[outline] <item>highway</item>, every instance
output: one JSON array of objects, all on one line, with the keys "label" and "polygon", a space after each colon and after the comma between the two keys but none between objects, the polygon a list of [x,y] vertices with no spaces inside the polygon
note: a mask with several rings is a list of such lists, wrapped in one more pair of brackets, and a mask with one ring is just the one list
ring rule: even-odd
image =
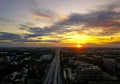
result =
[{"label": "highway", "polygon": [[61,78],[60,64],[60,51],[61,50],[57,49],[56,50],[55,56],[50,65],[49,69],[46,74],[45,81],[44,79],[43,84],[63,84],[63,82]]}]

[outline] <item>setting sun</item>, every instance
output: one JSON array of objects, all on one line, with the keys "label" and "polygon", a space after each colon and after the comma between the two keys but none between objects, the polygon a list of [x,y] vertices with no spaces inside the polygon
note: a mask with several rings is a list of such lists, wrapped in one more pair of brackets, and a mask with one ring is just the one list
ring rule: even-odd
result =
[{"label": "setting sun", "polygon": [[81,48],[82,46],[79,42],[77,45],[78,48]]}]

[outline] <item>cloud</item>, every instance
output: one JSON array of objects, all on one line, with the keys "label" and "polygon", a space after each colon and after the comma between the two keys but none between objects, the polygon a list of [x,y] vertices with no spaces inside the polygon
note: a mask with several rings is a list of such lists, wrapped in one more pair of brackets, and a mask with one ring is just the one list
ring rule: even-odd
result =
[{"label": "cloud", "polygon": [[21,37],[17,34],[10,33],[4,32],[0,32],[0,40],[10,40],[14,41],[15,40],[21,39]]},{"label": "cloud", "polygon": [[[29,33],[31,34],[25,34],[25,38],[27,39],[32,37],[45,36],[53,36],[59,34],[63,34],[75,31],[79,33],[77,34],[85,34],[91,36],[95,36],[93,35],[100,36],[108,36],[116,34],[114,33],[119,33],[120,31],[120,12],[116,11],[115,9],[119,8],[120,6],[117,4],[113,4],[111,5],[112,4],[105,6],[104,5],[102,9],[96,11],[92,11],[86,14],[73,13],[69,15],[66,19],[62,19],[62,20],[55,23],[51,26],[45,27],[41,28],[43,27],[31,27],[27,26],[27,31],[31,32]],[[43,13],[50,15],[48,14],[52,15],[52,13],[47,11],[40,12],[41,11],[38,11],[39,10],[33,12],[37,15],[37,11],[38,12],[38,15],[42,13],[45,14]],[[26,27],[26,25],[22,25],[22,27]],[[80,26],[83,25],[82,27]]]},{"label": "cloud", "polygon": [[21,25],[18,25],[20,30],[25,30],[29,28],[29,25],[23,24],[19,24]]},{"label": "cloud", "polygon": [[33,10],[31,11],[32,15],[32,18],[35,19],[46,18],[51,19],[55,17],[56,16],[54,12],[52,10],[44,9],[35,9],[37,10]]},{"label": "cloud", "polygon": [[[120,1],[119,0],[115,2],[110,4],[105,5],[101,5],[100,8],[102,8],[104,7],[104,11],[105,10],[115,10],[119,8],[120,8]],[[103,9],[102,9],[102,10],[103,10]]]},{"label": "cloud", "polygon": [[54,43],[58,43],[60,41],[56,40],[40,40],[42,39],[36,40],[30,40],[26,38],[22,38],[20,35],[11,33],[4,32],[0,32],[0,43],[4,44],[4,42],[8,44],[11,44],[12,41],[13,43],[16,42],[25,42],[23,43],[28,42],[45,42]]},{"label": "cloud", "polygon": [[[26,35],[30,37],[30,36],[33,37],[39,36],[50,35],[52,33],[62,34],[65,33],[75,31],[82,32],[86,33],[83,31],[88,30],[91,28],[98,30],[99,30],[99,28],[103,30],[102,32],[98,32],[98,35],[110,35],[115,33],[120,32],[120,13],[113,11],[108,10],[104,11],[96,11],[91,13],[85,14],[72,13],[68,18],[69,19],[63,20],[54,24],[53,26],[41,28],[39,27],[31,27],[27,30],[30,32],[35,34],[32,34]],[[69,29],[69,27],[73,25],[77,26],[81,25],[84,24],[83,28],[79,28],[79,27],[76,29],[73,28]],[[92,36],[94,33],[91,34]],[[90,32],[89,34],[90,36]]]},{"label": "cloud", "polygon": [[84,24],[83,28],[80,28],[80,30],[78,26],[78,31],[82,31],[81,32],[85,30],[89,30],[90,28],[95,29],[96,29],[96,30],[100,28],[101,29],[104,31],[98,33],[98,35],[108,35],[112,34],[111,35],[115,33],[120,32],[120,12],[116,11],[115,8],[116,10],[119,6],[120,9],[120,6],[117,4],[113,5],[115,4],[111,5],[110,5],[105,8],[104,7],[102,11],[102,9],[100,10],[89,12],[91,13],[83,14],[73,13],[69,16],[67,17],[69,18],[54,25],[67,26],[75,25],[77,26],[83,24]]},{"label": "cloud", "polygon": [[106,27],[113,26],[120,26],[119,22],[116,21],[119,20],[120,20],[120,13],[113,11],[108,10],[110,11],[107,10],[105,11],[100,10],[102,11],[97,11],[86,14],[82,14],[74,13],[70,15],[68,19],[64,21],[59,23],[59,24],[64,25],[70,25],[77,24],[75,25],[80,24],[84,24],[90,26]]},{"label": "cloud", "polygon": [[46,35],[46,34],[54,31],[54,28],[50,28],[44,27],[46,28],[35,27],[31,27],[27,30],[33,34],[27,34],[26,33],[25,38],[33,37],[42,36]]},{"label": "cloud", "polygon": [[12,42],[25,42],[23,43],[28,42],[44,42],[55,43],[59,43],[59,41],[57,40],[34,40],[22,39],[18,39],[20,40],[15,40]]},{"label": "cloud", "polygon": [[27,30],[32,34],[25,34],[25,38],[35,37],[42,36],[54,36],[56,34],[62,34],[67,33],[72,31],[74,29],[68,29],[64,27],[61,25],[54,25],[50,27],[42,27],[44,28],[38,27],[31,27]]}]

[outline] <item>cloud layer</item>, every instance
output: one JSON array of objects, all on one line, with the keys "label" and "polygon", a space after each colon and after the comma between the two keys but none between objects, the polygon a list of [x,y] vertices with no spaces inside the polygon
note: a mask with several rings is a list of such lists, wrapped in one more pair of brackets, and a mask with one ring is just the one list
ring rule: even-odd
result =
[{"label": "cloud layer", "polygon": [[[103,10],[95,11],[85,14],[71,13],[73,14],[69,15],[67,19],[60,21],[49,27],[43,27],[45,28],[37,27],[31,27],[27,30],[33,34],[29,34],[25,36],[30,37],[34,37],[47,35],[51,35],[53,33],[61,34],[74,31],[79,31],[81,34],[81,32],[86,33],[84,32],[85,30],[89,31],[90,29],[97,30],[101,29],[102,31],[103,32],[98,32],[98,35],[110,35],[120,32],[120,12],[116,11],[115,12],[116,7],[120,7],[120,6],[116,5],[111,5],[106,8],[108,9]],[[79,27],[77,29],[75,28],[74,27],[70,29],[71,26],[74,26]],[[85,25],[83,26],[79,28],[80,25]],[[92,35],[95,33],[90,34]],[[96,33],[95,34],[96,36]]]},{"label": "cloud layer", "polygon": [[[106,6],[102,9],[98,10],[89,12],[89,13],[84,14],[76,13],[72,13],[64,19],[60,20],[59,21],[54,23],[52,26],[42,27],[37,27],[21,24],[20,27],[21,25],[20,29],[28,30],[29,34],[24,34],[22,38],[21,35],[4,32],[0,32],[0,39],[1,41],[6,40],[11,40],[13,42],[45,42],[58,43],[62,41],[60,40],[65,40],[72,39],[71,37],[67,38],[65,36],[66,34],[74,32],[76,32],[76,33],[78,36],[84,34],[87,36],[99,37],[103,36],[107,36],[111,38],[113,36],[119,33],[120,33],[120,12],[118,10],[120,7],[120,5],[118,4],[114,4]],[[36,19],[46,18],[51,19],[55,17],[56,15],[53,11],[49,10],[37,9],[30,12],[34,15],[32,17]],[[43,39],[44,36],[51,37],[48,39]],[[115,42],[110,42],[113,44],[119,43],[119,41]],[[63,35],[64,35],[62,38],[58,36]],[[56,35],[57,41],[55,38]],[[40,39],[37,38],[39,37]],[[34,37],[34,41],[33,39]],[[119,39],[119,36],[118,37]]]}]

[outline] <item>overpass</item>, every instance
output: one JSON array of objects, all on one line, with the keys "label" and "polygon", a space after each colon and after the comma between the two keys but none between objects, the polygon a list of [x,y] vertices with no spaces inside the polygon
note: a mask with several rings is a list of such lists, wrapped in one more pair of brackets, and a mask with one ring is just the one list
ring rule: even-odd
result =
[{"label": "overpass", "polygon": [[63,82],[61,78],[61,74],[60,65],[60,49],[56,49],[55,56],[52,61],[50,65],[49,69],[46,74],[45,81],[44,79],[43,84],[63,84]]}]

